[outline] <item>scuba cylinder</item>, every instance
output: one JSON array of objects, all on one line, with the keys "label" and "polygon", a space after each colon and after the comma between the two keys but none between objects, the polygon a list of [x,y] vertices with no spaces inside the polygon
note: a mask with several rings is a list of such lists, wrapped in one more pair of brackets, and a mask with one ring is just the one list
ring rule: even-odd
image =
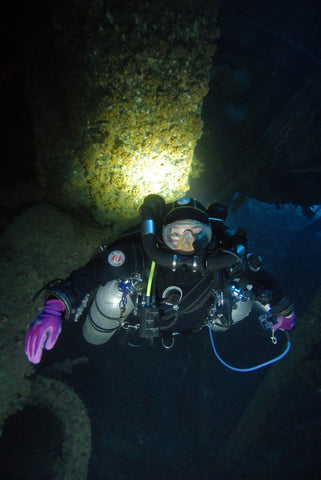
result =
[{"label": "scuba cylinder", "polygon": [[130,296],[130,289],[131,285],[124,283],[119,280],[112,280],[105,285],[98,288],[95,298],[92,303],[82,329],[83,335],[86,341],[95,345],[105,344],[112,336],[123,324],[125,319],[134,309],[134,304]]},{"label": "scuba cylinder", "polygon": [[208,316],[209,323],[214,332],[222,332],[227,330],[231,325],[243,320],[249,316],[252,310],[253,304],[253,299],[247,281],[240,280],[237,284],[229,281],[228,285],[220,290],[214,290],[214,301]]}]

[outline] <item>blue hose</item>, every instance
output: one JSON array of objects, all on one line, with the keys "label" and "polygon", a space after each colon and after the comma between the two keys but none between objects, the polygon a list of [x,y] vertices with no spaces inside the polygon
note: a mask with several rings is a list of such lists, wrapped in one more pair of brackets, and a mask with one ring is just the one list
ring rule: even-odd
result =
[{"label": "blue hose", "polygon": [[261,368],[269,365],[278,361],[284,357],[289,352],[291,345],[289,332],[285,332],[287,337],[287,345],[285,349],[279,356],[275,357],[268,361],[258,365],[248,368],[240,368],[234,367],[226,363],[219,355],[216,349],[214,342],[212,330],[209,325],[208,325],[210,336],[212,347],[215,354],[218,359],[223,365],[232,370],[239,372],[249,372],[257,370]]}]

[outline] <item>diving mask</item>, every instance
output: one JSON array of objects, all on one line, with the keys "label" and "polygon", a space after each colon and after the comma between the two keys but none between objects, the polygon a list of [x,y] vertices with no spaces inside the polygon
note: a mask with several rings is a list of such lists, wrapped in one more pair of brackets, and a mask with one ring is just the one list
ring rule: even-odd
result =
[{"label": "diving mask", "polygon": [[193,243],[197,240],[201,240],[205,246],[210,243],[212,235],[211,227],[195,220],[180,220],[164,226],[163,229],[163,239],[165,243],[169,248],[183,252],[190,253],[194,251]]}]

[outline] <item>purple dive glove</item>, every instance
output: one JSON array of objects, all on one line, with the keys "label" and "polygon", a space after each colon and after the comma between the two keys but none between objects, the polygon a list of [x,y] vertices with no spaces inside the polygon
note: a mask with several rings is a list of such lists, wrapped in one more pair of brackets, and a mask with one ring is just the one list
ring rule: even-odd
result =
[{"label": "purple dive glove", "polygon": [[273,325],[272,326],[272,330],[282,330],[282,331],[286,330],[290,330],[294,327],[295,323],[295,313],[294,311],[288,316],[278,316],[277,318],[277,322]]},{"label": "purple dive glove", "polygon": [[25,341],[25,353],[29,361],[35,364],[39,363],[44,349],[49,350],[53,348],[61,331],[61,314],[66,309],[62,301],[58,299],[51,299],[46,302],[43,310],[40,314],[30,326],[27,333]]}]

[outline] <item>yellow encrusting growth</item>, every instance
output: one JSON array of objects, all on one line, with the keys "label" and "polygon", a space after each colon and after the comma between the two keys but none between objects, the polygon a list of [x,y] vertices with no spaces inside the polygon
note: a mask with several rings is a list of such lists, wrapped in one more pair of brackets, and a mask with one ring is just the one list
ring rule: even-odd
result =
[{"label": "yellow encrusting growth", "polygon": [[[194,149],[202,133],[201,107],[208,90],[209,72],[215,48],[214,40],[220,35],[215,23],[217,8],[216,2],[185,1],[183,13],[175,2],[170,6],[167,2],[147,3],[136,1],[129,3],[121,0],[111,11],[101,2],[93,2],[95,6],[88,7],[84,26],[79,17],[74,25],[73,10],[61,8],[60,24],[72,24],[74,28],[58,28],[56,41],[57,58],[63,58],[66,68],[61,74],[64,79],[51,89],[41,89],[46,99],[38,97],[38,109],[35,113],[36,124],[42,122],[36,140],[38,151],[38,176],[52,199],[79,210],[86,209],[100,224],[111,224],[137,216],[137,208],[148,193],[157,193],[169,200],[188,192]],[[57,96],[61,99],[61,104],[56,103]],[[48,116],[48,104],[52,111]],[[79,6],[86,2],[78,0]]]}]

